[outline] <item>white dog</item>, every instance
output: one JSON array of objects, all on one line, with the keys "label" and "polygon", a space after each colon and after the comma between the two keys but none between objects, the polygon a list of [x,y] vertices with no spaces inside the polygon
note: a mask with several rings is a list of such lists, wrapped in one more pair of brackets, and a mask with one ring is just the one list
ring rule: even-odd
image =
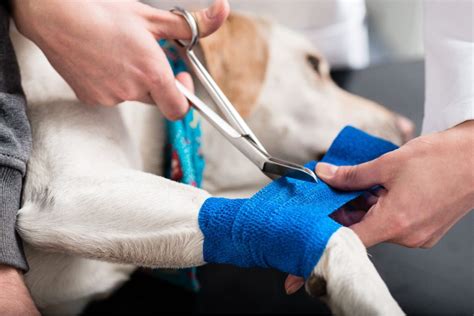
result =
[{"label": "white dog", "polygon": [[[116,108],[92,107],[81,104],[61,77],[57,74],[37,47],[13,30],[12,34],[22,73],[23,85],[29,101],[28,115],[33,130],[33,151],[28,167],[22,206],[18,216],[18,230],[24,241],[27,258],[31,268],[25,279],[37,306],[46,314],[77,314],[91,301],[107,295],[126,281],[137,266],[176,268],[203,265],[203,236],[198,224],[198,213],[203,202],[211,195],[232,197],[249,196],[269,181],[257,169],[210,126],[203,121],[203,151],[207,162],[202,190],[168,180],[160,176],[163,162],[164,133],[163,118],[155,107],[129,102]],[[408,121],[369,101],[342,91],[330,80],[328,64],[304,38],[274,23],[232,14],[221,30],[201,43],[202,55],[211,73],[270,152],[276,156],[296,162],[305,162],[323,154],[340,129],[348,123],[400,144],[412,128]],[[307,283],[307,291],[318,288],[322,278],[326,284],[326,300],[335,314],[402,314],[401,310],[372,265],[360,240],[350,229],[342,228],[333,235]],[[230,39],[225,32],[239,35]],[[200,87],[196,93],[203,98]]]}]

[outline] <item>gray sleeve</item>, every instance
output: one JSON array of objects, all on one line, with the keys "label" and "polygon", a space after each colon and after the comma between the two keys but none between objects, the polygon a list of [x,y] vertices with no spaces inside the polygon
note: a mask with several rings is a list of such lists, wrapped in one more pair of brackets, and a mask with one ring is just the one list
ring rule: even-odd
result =
[{"label": "gray sleeve", "polygon": [[31,148],[31,133],[29,124],[26,114],[26,101],[21,86],[21,82],[18,64],[9,36],[9,16],[4,6],[0,5],[0,264],[10,265],[26,271],[28,266],[23,253],[21,241],[15,230],[16,215],[20,205],[22,186],[22,180],[26,170],[26,164]]}]

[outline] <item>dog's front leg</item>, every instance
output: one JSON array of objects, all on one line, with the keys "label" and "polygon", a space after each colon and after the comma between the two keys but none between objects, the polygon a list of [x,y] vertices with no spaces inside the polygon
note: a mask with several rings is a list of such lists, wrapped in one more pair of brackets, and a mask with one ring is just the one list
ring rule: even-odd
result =
[{"label": "dog's front leg", "polygon": [[333,313],[337,315],[405,315],[392,296],[367,255],[366,249],[356,234],[350,228],[339,228],[331,237],[321,258],[306,283],[306,290],[312,295],[318,297],[327,302]]},{"label": "dog's front leg", "polygon": [[127,263],[143,266],[176,268],[203,265],[203,236],[199,228],[198,215],[201,205],[210,196],[205,191],[142,172],[125,169],[113,173],[81,177],[67,177],[55,183],[42,192],[35,194],[34,198],[28,199],[19,213],[18,222],[18,231],[24,240],[38,249],[121,263]]}]

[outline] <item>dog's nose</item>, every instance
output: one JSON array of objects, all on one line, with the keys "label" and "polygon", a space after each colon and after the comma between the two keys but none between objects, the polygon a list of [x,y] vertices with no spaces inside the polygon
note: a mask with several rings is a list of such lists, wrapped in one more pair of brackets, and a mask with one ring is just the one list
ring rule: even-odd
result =
[{"label": "dog's nose", "polygon": [[409,119],[403,116],[399,115],[397,115],[395,119],[395,123],[401,134],[402,138],[402,140],[404,143],[414,138],[415,126],[415,124]]}]

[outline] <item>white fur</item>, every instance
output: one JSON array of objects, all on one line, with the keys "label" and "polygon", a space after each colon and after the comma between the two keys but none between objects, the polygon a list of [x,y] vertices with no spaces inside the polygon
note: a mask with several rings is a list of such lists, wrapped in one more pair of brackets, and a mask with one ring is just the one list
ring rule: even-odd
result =
[{"label": "white fur", "polygon": [[[403,315],[403,312],[395,301],[391,297],[389,290],[380,277],[367,255],[365,247],[357,236],[351,229],[345,228],[341,228],[332,235],[327,245],[324,253],[317,265],[314,269],[310,278],[317,277],[321,277],[325,280],[327,295],[322,299],[328,303],[332,312],[336,315],[368,316],[373,315]],[[307,291],[312,292],[308,285],[311,281],[307,285]]]},{"label": "white fur", "polygon": [[[28,116],[31,122],[33,134],[33,150],[28,169],[22,206],[18,218],[18,230],[26,244],[25,249],[32,270],[26,275],[26,281],[36,303],[44,313],[77,313],[92,299],[105,296],[126,281],[136,266],[169,267],[189,267],[203,264],[202,245],[203,237],[197,222],[198,212],[204,200],[211,195],[248,196],[269,181],[248,161],[203,121],[203,149],[207,164],[203,186],[207,191],[176,183],[160,177],[164,142],[162,117],[154,107],[128,102],[117,108],[89,107],[78,102],[69,87],[51,67],[41,52],[34,45],[15,32],[13,36],[22,71],[24,88],[29,100]],[[312,159],[326,149],[338,130],[348,122],[399,141],[400,135],[393,127],[393,115],[367,101],[353,98],[354,104],[347,104],[344,94],[316,76],[305,59],[305,55],[315,50],[301,37],[279,26],[273,26],[268,33],[270,54],[266,80],[255,112],[248,120],[250,126],[274,156],[301,162]],[[397,314],[401,312],[367,257],[356,235],[340,230],[332,238],[314,272],[327,278],[330,304],[334,311],[345,313],[369,311]],[[391,306],[387,309],[378,309],[376,305]],[[377,301],[371,301],[372,295],[376,295]]]}]

